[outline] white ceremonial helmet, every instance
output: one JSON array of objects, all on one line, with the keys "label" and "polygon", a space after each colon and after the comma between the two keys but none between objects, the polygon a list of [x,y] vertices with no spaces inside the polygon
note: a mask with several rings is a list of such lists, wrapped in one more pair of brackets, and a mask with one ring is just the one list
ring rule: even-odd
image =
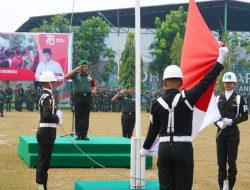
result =
[{"label": "white ceremonial helmet", "polygon": [[57,81],[57,80],[53,72],[51,71],[45,71],[40,75],[39,80],[41,82],[50,82]]},{"label": "white ceremonial helmet", "polygon": [[236,75],[232,72],[226,72],[223,76],[222,82],[233,82],[237,83],[237,79]]},{"label": "white ceremonial helmet", "polygon": [[172,65],[168,66],[165,68],[163,76],[163,80],[170,78],[183,78],[183,75],[181,69],[176,65]]}]

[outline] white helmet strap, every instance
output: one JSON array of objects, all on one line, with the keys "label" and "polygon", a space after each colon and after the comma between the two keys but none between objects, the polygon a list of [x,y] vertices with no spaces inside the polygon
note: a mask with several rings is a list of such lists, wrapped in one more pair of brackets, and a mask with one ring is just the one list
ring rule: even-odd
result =
[{"label": "white helmet strap", "polygon": [[52,90],[54,89],[52,85],[51,86],[51,82],[48,82]]}]

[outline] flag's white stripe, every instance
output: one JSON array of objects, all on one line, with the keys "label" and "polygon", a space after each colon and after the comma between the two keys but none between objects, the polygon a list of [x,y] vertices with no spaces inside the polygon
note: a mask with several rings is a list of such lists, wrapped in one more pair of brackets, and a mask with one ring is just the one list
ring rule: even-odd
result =
[{"label": "flag's white stripe", "polygon": [[194,107],[193,118],[193,125],[192,138],[194,139],[199,132],[207,127],[219,119],[220,119],[221,116],[217,105],[216,99],[214,95],[212,95],[210,100],[208,108],[206,112],[203,111],[198,109],[197,107]]}]

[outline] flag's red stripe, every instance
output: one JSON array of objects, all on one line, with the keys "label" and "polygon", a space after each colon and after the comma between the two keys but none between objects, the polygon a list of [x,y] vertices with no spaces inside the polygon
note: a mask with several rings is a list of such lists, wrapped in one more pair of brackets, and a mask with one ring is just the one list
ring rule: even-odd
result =
[{"label": "flag's red stripe", "polygon": [[[182,53],[181,64],[181,68],[183,72],[184,78],[183,84],[183,88],[187,89],[191,88],[201,80],[202,78],[209,70],[215,62],[218,56],[218,44],[215,39],[211,32],[204,21],[194,0],[190,0],[189,7],[186,29],[183,47]],[[214,88],[214,82],[200,99],[195,106],[201,110],[206,111]]]}]

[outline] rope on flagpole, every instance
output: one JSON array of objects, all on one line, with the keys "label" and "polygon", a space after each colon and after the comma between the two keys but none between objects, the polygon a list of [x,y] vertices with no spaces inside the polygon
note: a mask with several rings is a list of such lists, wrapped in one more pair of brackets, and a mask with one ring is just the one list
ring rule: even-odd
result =
[{"label": "rope on flagpole", "polygon": [[[95,160],[85,152],[73,141],[71,137],[67,136],[70,142],[79,150],[81,154],[87,157],[87,158],[98,166],[109,171],[111,173],[117,175],[121,177],[124,177],[129,178],[129,176],[124,175],[114,171],[106,167]],[[66,133],[64,129],[60,123],[59,125],[64,134],[66,135]],[[148,180],[146,179],[138,178],[134,178],[132,177],[133,179],[142,180]]]}]

